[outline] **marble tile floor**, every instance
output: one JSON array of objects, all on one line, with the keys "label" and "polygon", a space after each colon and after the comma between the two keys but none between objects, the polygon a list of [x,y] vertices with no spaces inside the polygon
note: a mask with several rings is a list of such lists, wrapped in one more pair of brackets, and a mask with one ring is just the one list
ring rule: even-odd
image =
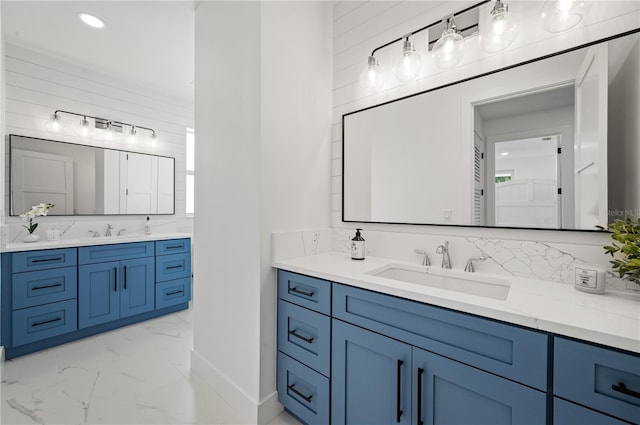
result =
[{"label": "marble tile floor", "polygon": [[[190,371],[190,353],[192,345],[192,310],[180,312],[8,361],[3,366],[1,391],[0,424],[21,424],[240,424],[233,409],[198,376],[193,376]],[[277,425],[291,425],[299,423],[284,411],[272,424]]]}]

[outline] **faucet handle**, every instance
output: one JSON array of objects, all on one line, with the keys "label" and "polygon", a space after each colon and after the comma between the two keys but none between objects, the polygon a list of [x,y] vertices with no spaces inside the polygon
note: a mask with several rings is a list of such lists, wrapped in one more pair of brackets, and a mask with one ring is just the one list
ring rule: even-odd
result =
[{"label": "faucet handle", "polygon": [[487,260],[487,257],[483,256],[474,256],[470,258],[469,259],[465,267],[464,271],[469,272],[475,272],[475,268],[473,262],[476,261],[483,261]]},{"label": "faucet handle", "polygon": [[93,230],[88,230],[89,233],[92,233],[92,237],[97,238],[100,236],[98,232]]},{"label": "faucet handle", "polygon": [[426,252],[426,251],[420,249],[416,249],[413,251],[417,254],[423,255],[423,258],[422,265],[426,266],[430,266],[431,264],[428,256]]},{"label": "faucet handle", "polygon": [[117,234],[117,236],[121,236],[128,230],[125,228],[121,229],[120,229]]}]

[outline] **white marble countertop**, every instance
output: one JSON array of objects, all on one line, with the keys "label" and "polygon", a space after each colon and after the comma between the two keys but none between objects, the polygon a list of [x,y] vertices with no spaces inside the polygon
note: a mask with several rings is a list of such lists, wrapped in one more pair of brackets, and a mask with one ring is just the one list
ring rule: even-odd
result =
[{"label": "white marble countertop", "polygon": [[2,252],[15,252],[37,250],[62,248],[112,244],[174,239],[185,238],[191,238],[191,234],[172,232],[170,233],[161,233],[146,235],[129,235],[106,237],[88,238],[76,239],[72,238],[68,239],[62,239],[55,241],[49,241],[45,240],[41,241],[28,243],[22,242],[8,243],[2,248]]},{"label": "white marble countertop", "polygon": [[[347,253],[331,252],[276,261],[272,265],[277,268],[400,297],[473,314],[528,327],[640,353],[640,296],[633,294],[610,292],[603,294],[594,294],[577,291],[572,285],[510,276],[480,273],[474,274],[479,278],[484,277],[510,280],[511,286],[506,300],[498,300],[379,277],[365,273],[392,264],[409,264],[383,258],[369,257],[362,261],[353,261]],[[465,273],[467,279],[475,275],[453,270],[453,274]]]}]

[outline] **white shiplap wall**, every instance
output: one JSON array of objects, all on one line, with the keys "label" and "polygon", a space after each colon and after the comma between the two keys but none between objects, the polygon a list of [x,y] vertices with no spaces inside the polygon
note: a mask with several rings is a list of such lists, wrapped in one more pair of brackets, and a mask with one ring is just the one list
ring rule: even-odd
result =
[{"label": "white shiplap wall", "polygon": [[[409,83],[399,83],[391,79],[381,93],[365,93],[359,86],[359,75],[366,63],[366,58],[374,48],[476,3],[468,1],[367,1],[357,2],[345,1],[334,4],[333,107],[331,189],[332,227],[339,229],[356,227],[341,222],[342,196],[342,138],[341,119],[343,114],[400,97],[422,91],[478,74],[481,70],[496,69],[636,28],[640,25],[640,1],[606,1],[594,2],[589,14],[579,26],[563,34],[551,34],[544,31],[539,20],[544,1],[511,1],[510,10],[520,12],[521,29],[517,39],[506,52],[493,55],[485,55],[479,47],[477,37],[467,38],[467,53],[462,62],[453,70],[438,70],[428,57],[417,80]],[[360,225],[366,229],[406,233],[428,233],[458,235],[493,235],[510,239],[537,240],[541,238],[565,242],[589,243],[594,239],[585,234],[561,232],[514,231],[503,229],[481,229],[423,226],[379,225]],[[397,43],[376,52],[382,67],[390,70],[395,56],[401,49]],[[412,38],[417,48],[425,51],[427,32],[423,31]],[[431,185],[438,182],[425,182],[425,191]]]},{"label": "white shiplap wall", "polygon": [[[175,221],[175,230],[188,231],[192,228],[191,219],[185,219],[185,135],[187,126],[193,128],[194,113],[192,104],[187,100],[170,98],[134,82],[126,81],[49,56],[45,53],[38,52],[12,44],[6,44],[5,52],[6,82],[6,111],[5,134],[14,134],[158,155],[175,157],[175,216],[158,216],[155,220],[167,222]],[[125,140],[109,142],[95,139],[87,139],[71,134],[50,134],[45,131],[44,124],[53,111],[58,109],[102,117],[155,129],[159,138],[155,144],[139,142],[132,145]],[[10,171],[5,167],[4,202],[5,208],[9,207],[8,175]],[[11,216],[5,211],[5,224],[13,225],[20,220]],[[63,114],[63,119],[75,125],[81,118]],[[106,221],[106,217],[97,216],[77,218],[92,221]],[[4,143],[5,164],[8,164],[7,139]],[[115,221],[117,217],[110,216],[109,221]]]}]

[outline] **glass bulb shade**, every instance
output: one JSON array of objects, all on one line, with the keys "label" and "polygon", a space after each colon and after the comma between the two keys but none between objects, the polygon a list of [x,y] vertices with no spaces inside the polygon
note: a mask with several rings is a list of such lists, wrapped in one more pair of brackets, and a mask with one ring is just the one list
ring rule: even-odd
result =
[{"label": "glass bulb shade", "polygon": [[491,12],[489,17],[481,28],[480,35],[480,42],[483,49],[488,53],[493,53],[501,51],[505,49],[514,41],[517,36],[519,31],[519,27],[517,18],[503,6],[501,10]]},{"label": "glass bulb shade", "polygon": [[378,91],[383,88],[385,83],[384,78],[384,74],[377,60],[374,56],[369,56],[368,61],[367,67],[361,72],[360,77],[360,86],[364,89],[368,91]]},{"label": "glass bulb shade", "polygon": [[396,77],[399,81],[405,82],[410,81],[415,79],[420,71],[422,63],[422,58],[415,50],[413,47],[413,43],[406,41],[401,55],[395,61],[393,70]]},{"label": "glass bulb shade", "polygon": [[79,134],[83,137],[88,137],[92,132],[91,123],[85,118],[83,118],[80,122],[80,127]]},{"label": "glass bulb shade", "polygon": [[566,31],[574,27],[580,23],[585,15],[591,7],[591,3],[585,1],[563,0],[558,0],[545,3],[542,15],[543,26],[546,31],[553,33],[557,33]]},{"label": "glass bulb shade", "polygon": [[112,141],[117,139],[118,135],[110,122],[109,124],[108,122],[107,127],[103,132],[102,135],[102,139],[106,141]]},{"label": "glass bulb shade", "polygon": [[44,129],[49,132],[61,132],[63,129],[62,121],[60,116],[54,113],[51,116],[44,124]]},{"label": "glass bulb shade", "polygon": [[444,69],[453,67],[458,64],[465,54],[466,47],[464,38],[453,28],[445,30],[440,38],[435,44],[432,50],[432,55],[435,62],[438,67]]}]

